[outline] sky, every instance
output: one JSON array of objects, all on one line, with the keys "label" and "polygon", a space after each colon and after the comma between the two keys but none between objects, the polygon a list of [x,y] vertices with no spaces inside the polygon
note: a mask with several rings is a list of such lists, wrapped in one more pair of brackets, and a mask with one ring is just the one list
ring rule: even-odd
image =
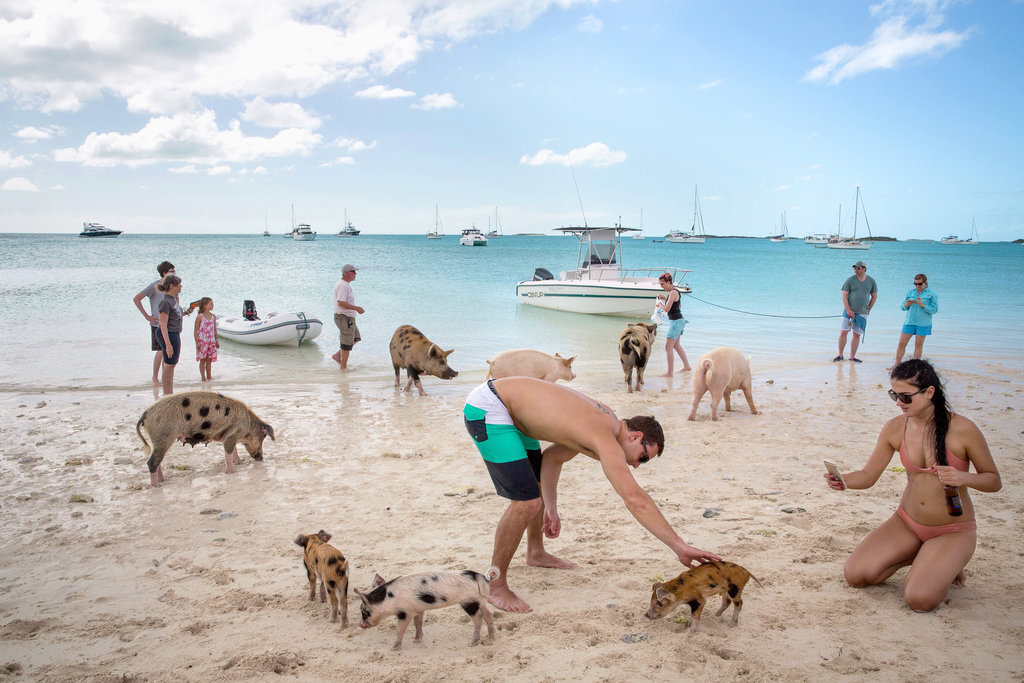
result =
[{"label": "sky", "polygon": [[285,233],[296,218],[321,234],[336,233],[347,219],[368,234],[424,233],[434,228],[436,206],[446,233],[500,221],[504,233],[548,233],[557,226],[623,224],[656,236],[692,226],[696,185],[705,228],[710,234],[767,236],[785,222],[791,235],[852,230],[855,191],[860,186],[857,233],[923,239],[970,235],[973,221],[983,242],[1024,238],[1023,0],[903,0],[812,2],[805,0],[266,0],[4,0],[0,5],[0,232],[72,233],[86,220],[137,233]]}]

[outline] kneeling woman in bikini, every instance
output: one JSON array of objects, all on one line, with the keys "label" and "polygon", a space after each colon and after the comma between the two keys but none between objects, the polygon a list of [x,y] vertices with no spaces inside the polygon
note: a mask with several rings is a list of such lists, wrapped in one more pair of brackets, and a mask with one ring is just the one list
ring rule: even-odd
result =
[{"label": "kneeling woman in bikini", "polygon": [[[963,585],[963,570],[974,553],[977,535],[974,508],[967,489],[993,493],[1001,488],[1001,480],[983,434],[972,421],[951,411],[937,373],[927,361],[912,359],[896,365],[890,375],[890,396],[904,414],[887,421],[868,460],[861,470],[842,475],[847,487],[860,490],[873,486],[898,450],[908,480],[897,512],[871,533],[858,546],[845,563],[844,576],[853,588],[883,583],[900,568],[910,565],[904,584],[904,600],[914,611],[931,611],[943,601],[951,585]],[[962,513],[958,516],[950,515],[946,492],[958,494]],[[827,485],[836,490],[843,490],[842,484],[826,473]],[[967,471],[972,463],[976,473]]]}]

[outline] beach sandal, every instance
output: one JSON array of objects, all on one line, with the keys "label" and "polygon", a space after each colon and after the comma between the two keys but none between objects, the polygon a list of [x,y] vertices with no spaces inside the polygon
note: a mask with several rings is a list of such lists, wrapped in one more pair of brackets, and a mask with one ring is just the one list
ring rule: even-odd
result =
[{"label": "beach sandal", "polygon": [[839,362],[844,360],[843,356],[840,355],[833,358],[833,362]]},{"label": "beach sandal", "polygon": [[853,357],[851,357],[850,361],[857,363],[861,363],[864,362],[860,359]]}]

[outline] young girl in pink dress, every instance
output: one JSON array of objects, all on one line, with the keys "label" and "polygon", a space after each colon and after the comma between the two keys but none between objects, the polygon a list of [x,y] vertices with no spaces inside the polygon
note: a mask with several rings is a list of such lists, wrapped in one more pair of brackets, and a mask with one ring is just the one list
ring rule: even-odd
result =
[{"label": "young girl in pink dress", "polygon": [[204,297],[200,300],[198,313],[194,328],[196,347],[196,358],[199,363],[201,381],[212,380],[211,369],[212,362],[217,360],[217,350],[219,346],[217,331],[216,319],[213,313],[213,300],[208,297]]}]

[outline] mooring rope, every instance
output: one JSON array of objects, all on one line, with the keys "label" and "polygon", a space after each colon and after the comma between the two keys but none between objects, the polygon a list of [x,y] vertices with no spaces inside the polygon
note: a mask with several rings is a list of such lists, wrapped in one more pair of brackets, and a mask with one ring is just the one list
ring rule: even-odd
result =
[{"label": "mooring rope", "polygon": [[687,298],[696,300],[711,306],[739,313],[763,317],[802,319],[818,319],[842,317],[842,314],[834,315],[810,316],[801,316],[783,315],[760,313],[741,310],[720,305],[709,302],[696,297],[692,293],[687,295]]}]

